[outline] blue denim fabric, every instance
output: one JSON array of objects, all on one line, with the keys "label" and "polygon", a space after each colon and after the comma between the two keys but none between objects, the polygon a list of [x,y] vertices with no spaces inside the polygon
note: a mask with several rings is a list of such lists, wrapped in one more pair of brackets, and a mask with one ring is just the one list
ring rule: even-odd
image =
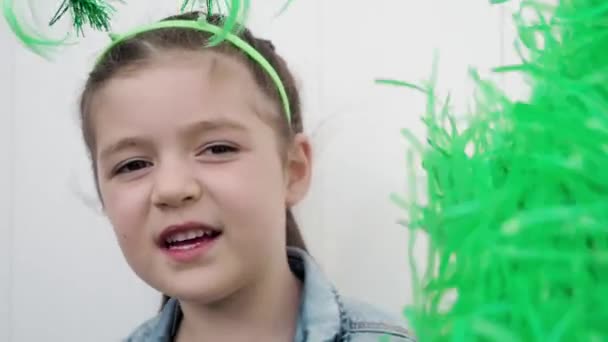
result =
[{"label": "blue denim fabric", "polygon": [[[303,282],[303,292],[296,334],[293,342],[379,342],[383,341],[400,342],[412,342],[416,341],[412,333],[407,329],[403,319],[388,314],[374,307],[362,302],[340,296],[332,285],[325,277],[312,258],[305,251],[295,248],[289,247],[287,251],[290,266],[292,270]],[[174,341],[181,317],[178,301],[171,299],[156,317],[144,323],[133,332],[125,341],[130,342],[169,342]]]}]

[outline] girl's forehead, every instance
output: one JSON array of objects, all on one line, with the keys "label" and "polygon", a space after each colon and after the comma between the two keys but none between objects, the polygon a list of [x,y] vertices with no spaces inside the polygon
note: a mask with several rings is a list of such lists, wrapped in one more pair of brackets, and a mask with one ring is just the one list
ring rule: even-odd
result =
[{"label": "girl's forehead", "polygon": [[228,111],[238,111],[265,112],[274,107],[271,100],[267,98],[255,81],[251,72],[244,63],[228,55],[224,56],[216,53],[191,53],[187,55],[165,56],[142,66],[116,75],[101,89],[93,104],[93,112],[107,111],[116,112],[124,112],[128,116],[133,113],[146,112],[151,113],[184,111],[189,112]]},{"label": "girl's forehead", "polygon": [[228,94],[255,95],[261,92],[253,77],[253,74],[246,64],[231,55],[212,52],[166,52],[153,57],[148,61],[139,65],[135,65],[131,68],[124,68],[125,72],[120,71],[107,84],[105,88],[112,90],[117,85],[138,90],[145,90],[171,93],[169,87],[180,89],[189,88],[196,92],[197,97],[204,97],[208,94]]},{"label": "girl's forehead", "polygon": [[181,131],[189,126],[202,122],[214,123],[223,122],[237,123],[245,127],[259,127],[259,120],[268,123],[268,119],[279,115],[276,111],[277,106],[262,92],[245,64],[234,58],[214,53],[198,53],[172,58],[160,58],[127,73],[119,74],[108,82],[93,101],[91,111],[93,128],[101,144],[124,136],[142,134],[158,134]]}]

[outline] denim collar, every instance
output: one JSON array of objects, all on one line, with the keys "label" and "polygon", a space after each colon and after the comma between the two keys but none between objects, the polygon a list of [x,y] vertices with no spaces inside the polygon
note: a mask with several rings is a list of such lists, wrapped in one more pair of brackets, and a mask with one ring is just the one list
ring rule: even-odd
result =
[{"label": "denim collar", "polygon": [[[302,295],[295,339],[296,342],[309,341],[327,342],[341,340],[345,334],[344,329],[347,323],[347,319],[339,296],[334,287],[323,274],[320,268],[309,254],[304,250],[293,247],[287,247],[288,262],[293,273],[303,282]],[[160,313],[156,324],[150,337],[160,341],[173,341],[177,333],[182,315],[178,301],[170,298]]]}]

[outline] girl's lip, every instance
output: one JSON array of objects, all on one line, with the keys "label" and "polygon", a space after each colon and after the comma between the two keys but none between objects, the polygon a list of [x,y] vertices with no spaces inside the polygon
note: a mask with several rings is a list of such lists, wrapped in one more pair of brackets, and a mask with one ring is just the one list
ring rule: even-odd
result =
[{"label": "girl's lip", "polygon": [[208,224],[200,222],[194,221],[190,221],[184,223],[167,226],[156,238],[156,244],[160,247],[165,248],[166,244],[166,241],[171,235],[192,230],[197,230],[210,231],[216,233],[221,233],[221,230]]},{"label": "girl's lip", "polygon": [[162,252],[169,256],[172,260],[177,262],[182,263],[192,262],[205,253],[214,245],[221,236],[221,234],[212,238],[200,240],[188,245],[184,246],[181,248],[161,248]]}]

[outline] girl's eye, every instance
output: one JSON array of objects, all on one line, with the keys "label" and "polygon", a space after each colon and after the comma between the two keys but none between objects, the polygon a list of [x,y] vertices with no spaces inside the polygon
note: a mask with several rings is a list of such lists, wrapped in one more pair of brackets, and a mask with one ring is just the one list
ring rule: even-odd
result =
[{"label": "girl's eye", "polygon": [[204,149],[201,153],[202,154],[218,155],[222,155],[230,153],[234,153],[238,151],[238,149],[230,145],[224,144],[217,144],[215,145],[209,146]]},{"label": "girl's eye", "polygon": [[133,160],[122,165],[115,170],[114,174],[120,174],[133,172],[148,167],[152,165],[150,162],[142,160]]}]

